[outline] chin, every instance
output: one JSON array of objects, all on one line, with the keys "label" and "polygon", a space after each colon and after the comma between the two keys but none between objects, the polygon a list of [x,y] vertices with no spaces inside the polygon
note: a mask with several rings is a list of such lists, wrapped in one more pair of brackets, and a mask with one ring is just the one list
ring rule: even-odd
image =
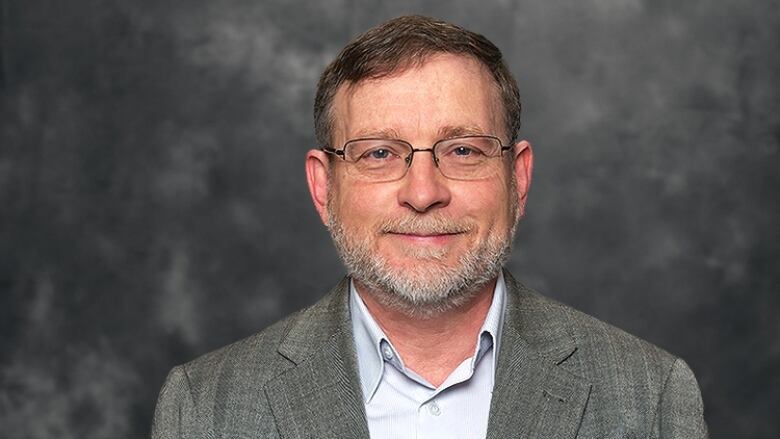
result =
[{"label": "chin", "polygon": [[502,265],[502,258],[498,258],[489,263],[483,260],[478,261],[466,254],[458,263],[451,265],[435,261],[419,261],[411,265],[392,265],[380,258],[372,258],[359,265],[352,265],[352,277],[385,306],[409,315],[421,318],[432,317],[447,311],[458,308],[470,302],[485,285],[497,277]]}]

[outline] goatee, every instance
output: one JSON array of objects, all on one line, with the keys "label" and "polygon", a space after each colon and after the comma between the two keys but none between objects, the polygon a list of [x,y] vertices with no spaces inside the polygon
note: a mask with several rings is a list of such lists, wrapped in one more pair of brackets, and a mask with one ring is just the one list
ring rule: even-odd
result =
[{"label": "goatee", "polygon": [[[372,239],[362,239],[365,235],[345,231],[339,218],[331,208],[331,214],[328,226],[339,254],[353,280],[370,291],[381,304],[410,316],[422,318],[429,318],[467,303],[489,282],[495,279],[508,259],[517,222],[509,230],[491,232],[488,237],[459,256],[454,264],[448,264],[446,259],[452,259],[446,247],[410,247],[404,250],[407,258],[415,261],[406,268],[396,267],[374,248],[370,247]],[[435,214],[423,214],[411,213],[401,219],[387,219],[366,232],[379,236],[388,233],[441,234],[469,234],[477,228],[471,221],[454,220]]]}]

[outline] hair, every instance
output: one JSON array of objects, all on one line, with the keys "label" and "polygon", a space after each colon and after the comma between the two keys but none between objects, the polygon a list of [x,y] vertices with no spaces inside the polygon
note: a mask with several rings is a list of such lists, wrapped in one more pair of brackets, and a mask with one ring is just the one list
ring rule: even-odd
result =
[{"label": "hair", "polygon": [[482,64],[491,73],[500,96],[504,110],[505,133],[511,143],[515,142],[520,126],[521,102],[516,82],[504,61],[500,50],[484,36],[450,23],[423,16],[411,15],[394,18],[368,30],[349,43],[327,67],[322,74],[318,83],[314,106],[315,137],[321,146],[331,145],[333,124],[332,105],[337,90],[344,84],[354,85],[364,80],[386,77],[423,64],[432,56],[443,53],[455,54],[470,57]]}]

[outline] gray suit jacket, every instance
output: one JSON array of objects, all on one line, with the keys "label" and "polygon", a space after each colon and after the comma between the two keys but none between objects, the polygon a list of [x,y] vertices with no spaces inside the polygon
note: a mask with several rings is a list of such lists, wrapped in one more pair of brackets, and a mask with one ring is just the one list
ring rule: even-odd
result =
[{"label": "gray suit jacket", "polygon": [[[707,438],[702,402],[695,377],[685,362],[648,343],[586,315],[544,297],[516,282],[507,272],[507,308],[490,411],[487,438],[637,438]],[[257,334],[172,369],[159,396],[152,429],[152,438],[369,438],[351,330],[348,302],[348,283],[345,279],[318,303],[279,322]]]}]

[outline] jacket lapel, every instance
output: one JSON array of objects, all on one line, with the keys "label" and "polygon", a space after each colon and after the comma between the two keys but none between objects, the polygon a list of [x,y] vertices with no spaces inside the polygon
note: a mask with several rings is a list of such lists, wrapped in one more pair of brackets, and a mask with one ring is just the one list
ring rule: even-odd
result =
[{"label": "jacket lapel", "polygon": [[590,393],[590,385],[580,377],[569,371],[576,355],[576,345],[561,319],[566,318],[554,310],[558,306],[516,282],[508,272],[504,272],[507,285],[507,307],[498,360],[487,437],[495,439],[504,438],[564,439],[575,437]]},{"label": "jacket lapel", "polygon": [[285,439],[322,438],[369,438],[356,363],[356,358],[349,320],[348,293],[348,282],[345,278],[323,301],[299,314],[280,346],[279,353],[294,363],[291,368],[266,384],[265,389],[281,437]]},{"label": "jacket lapel", "polygon": [[[570,370],[576,369],[576,347],[557,305],[516,282],[509,273],[504,272],[507,288],[507,307],[499,353],[487,435],[491,439],[522,438],[547,439],[575,438],[590,394],[590,384]],[[348,279],[345,279],[319,303],[299,314],[279,347],[279,353],[292,362],[292,367],[265,385],[265,392],[276,420],[280,437],[284,439],[325,438],[369,438],[358,374],[348,306]]]}]

